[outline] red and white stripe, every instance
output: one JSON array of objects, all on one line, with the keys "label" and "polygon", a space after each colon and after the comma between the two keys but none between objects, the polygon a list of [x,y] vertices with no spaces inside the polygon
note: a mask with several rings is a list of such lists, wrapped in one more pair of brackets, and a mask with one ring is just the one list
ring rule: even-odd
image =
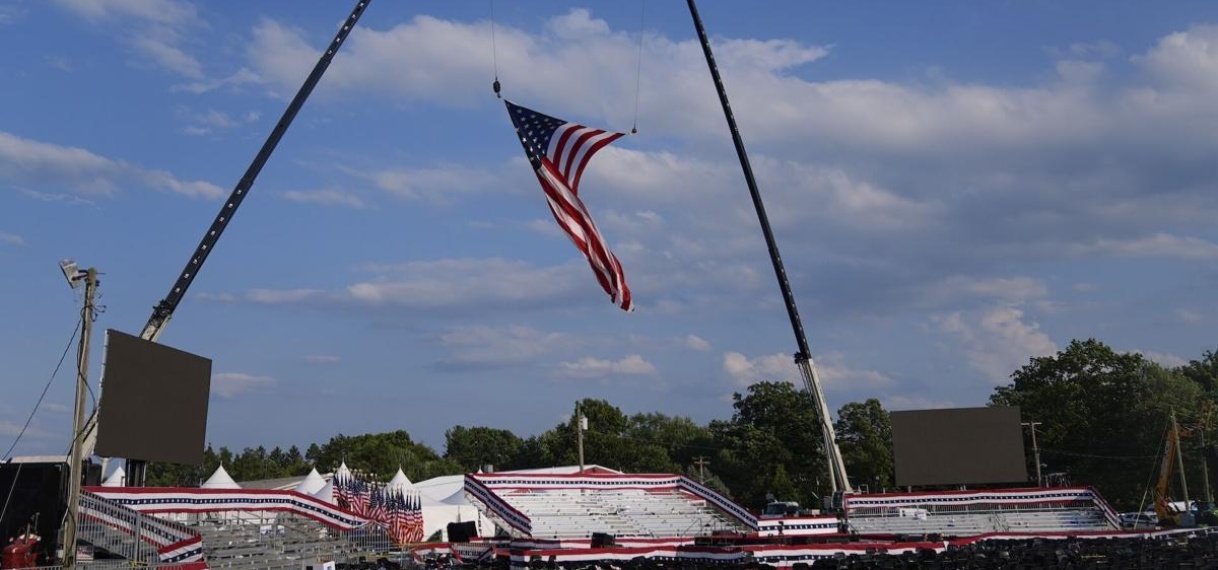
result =
[{"label": "red and white stripe", "polygon": [[587,259],[603,289],[612,297],[615,304],[627,311],[633,310],[631,294],[619,262],[608,246],[587,209],[578,195],[578,183],[588,162],[596,152],[621,137],[622,133],[608,132],[568,122],[557,129],[551,138],[547,153],[537,174],[547,198],[549,207],[556,220]]}]

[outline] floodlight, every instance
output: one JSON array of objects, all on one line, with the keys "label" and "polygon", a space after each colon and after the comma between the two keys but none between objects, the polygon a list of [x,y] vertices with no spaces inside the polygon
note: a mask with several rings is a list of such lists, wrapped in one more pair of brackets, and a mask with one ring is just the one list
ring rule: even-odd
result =
[{"label": "floodlight", "polygon": [[73,289],[78,287],[83,282],[82,279],[84,272],[79,270],[76,261],[69,259],[64,259],[59,264],[62,271],[69,284]]}]

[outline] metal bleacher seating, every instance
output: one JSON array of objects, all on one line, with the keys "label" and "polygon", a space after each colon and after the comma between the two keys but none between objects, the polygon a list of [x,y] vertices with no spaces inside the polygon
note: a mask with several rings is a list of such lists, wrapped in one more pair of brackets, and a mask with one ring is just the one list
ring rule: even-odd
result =
[{"label": "metal bleacher seating", "polygon": [[1099,508],[1093,505],[1053,506],[1033,505],[1021,508],[980,508],[968,511],[926,512],[922,517],[873,514],[852,516],[849,520],[849,527],[855,532],[862,534],[940,534],[944,536],[970,536],[992,533],[1059,533],[1105,531],[1116,530]]},{"label": "metal bleacher seating", "polygon": [[199,519],[193,526],[202,534],[204,554],[209,567],[216,569],[252,570],[299,569],[305,561],[344,560],[360,550],[342,533],[334,533],[318,523],[297,515],[279,513],[265,518],[241,517],[208,517]]},{"label": "metal bleacher seating", "polygon": [[534,490],[500,495],[511,505],[527,515],[532,522],[532,538],[561,539],[589,538],[595,533],[605,533],[621,538],[669,538],[695,536],[715,530],[734,528],[735,524],[702,500],[679,491],[613,490],[592,490],[566,489],[562,490]]}]

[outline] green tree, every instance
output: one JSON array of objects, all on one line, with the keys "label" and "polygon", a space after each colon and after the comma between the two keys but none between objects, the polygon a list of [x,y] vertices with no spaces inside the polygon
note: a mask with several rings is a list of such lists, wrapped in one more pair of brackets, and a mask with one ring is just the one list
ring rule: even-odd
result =
[{"label": "green tree", "polygon": [[502,466],[517,454],[524,441],[509,430],[484,427],[466,427],[458,425],[446,431],[445,436],[446,443],[444,457],[454,462],[467,472],[474,472],[486,465]]},{"label": "green tree", "polygon": [[353,436],[336,435],[328,442],[314,449],[310,448],[307,458],[321,470],[334,469],[344,460],[350,468],[367,474],[379,480],[388,480],[400,467],[411,481],[423,480],[427,475],[447,474],[460,474],[462,470],[457,462],[443,462],[438,454],[429,447],[414,442],[405,430],[391,432]]},{"label": "green tree", "polygon": [[1208,350],[1203,353],[1202,358],[1193,360],[1178,369],[1181,374],[1193,381],[1212,399],[1218,396],[1218,352]]},{"label": "green tree", "polygon": [[992,405],[1020,406],[1023,421],[1038,421],[1038,442],[1046,471],[1062,471],[1067,473],[1072,483],[1094,485],[1110,501],[1122,508],[1136,508],[1146,489],[1146,476],[1158,463],[1163,434],[1172,410],[1192,417],[1201,389],[1185,376],[1157,365],[1136,353],[1119,353],[1094,339],[1084,341],[1074,340],[1067,348],[1052,356],[1035,358],[1013,374],[1011,384],[996,388],[990,399]]},{"label": "green tree", "polygon": [[[774,493],[779,500],[795,500],[804,505],[815,505],[824,490],[820,487],[827,482],[823,459],[821,429],[809,396],[788,382],[761,382],[748,387],[748,395],[733,394],[734,415],[730,421],[713,420],[709,427],[718,448],[714,461],[717,465],[716,472],[731,491],[731,496],[747,506],[763,507],[767,493]],[[776,490],[767,487],[785,481],[790,481],[792,496],[779,497]]]},{"label": "green tree", "polygon": [[894,468],[892,446],[892,431],[889,413],[883,409],[879,400],[873,398],[861,403],[857,402],[848,403],[839,410],[835,428],[836,437],[852,486],[866,485],[874,491],[893,486]]}]

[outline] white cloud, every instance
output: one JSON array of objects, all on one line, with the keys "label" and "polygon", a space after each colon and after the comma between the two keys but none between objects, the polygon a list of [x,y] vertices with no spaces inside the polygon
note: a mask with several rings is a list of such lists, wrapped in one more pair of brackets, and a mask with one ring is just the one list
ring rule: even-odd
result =
[{"label": "white cloud", "polygon": [[333,364],[341,361],[341,357],[336,355],[319,354],[315,355],[308,355],[304,357],[304,360],[311,363],[318,364]]},{"label": "white cloud", "polygon": [[526,262],[497,258],[483,259],[453,259],[412,262],[393,267],[377,280],[360,282],[347,286],[344,297],[359,303],[373,305],[394,305],[412,307],[430,307],[476,305],[487,303],[539,302],[588,291],[586,269],[576,263],[547,267],[534,267]]},{"label": "white cloud", "polygon": [[350,207],[356,209],[362,209],[366,207],[365,203],[357,194],[331,188],[312,191],[286,191],[282,194],[283,198],[293,202]]},{"label": "white cloud", "polygon": [[302,289],[251,289],[241,293],[199,293],[198,298],[221,302],[243,302],[263,304],[323,303],[333,306],[362,307],[395,307],[420,310],[441,309],[460,311],[486,310],[489,306],[513,311],[556,306],[554,301],[596,302],[604,295],[588,273],[587,264],[581,258],[562,265],[537,267],[527,262],[500,258],[457,258],[438,260],[364,266],[363,271],[375,274],[372,278],[354,282],[338,290]]},{"label": "white cloud", "polygon": [[1010,374],[1025,364],[1030,358],[1051,355],[1058,349],[1046,333],[1040,331],[1038,324],[1025,322],[1023,311],[1010,307],[997,307],[975,314],[955,312],[933,318],[941,331],[955,337],[959,343],[958,348],[972,367],[982,373],[986,380],[993,384],[1001,384],[1009,380]]},{"label": "white cloud", "polygon": [[891,387],[895,382],[892,377],[879,371],[853,367],[847,364],[845,355],[840,352],[829,352],[815,359],[818,375],[825,390],[841,392],[850,389],[864,389],[869,392],[873,392]]},{"label": "white cloud", "polygon": [[1165,367],[1170,368],[1180,367],[1188,364],[1189,360],[1174,354],[1154,351],[1136,350],[1131,352],[1142,354],[1146,358]]},{"label": "white cloud", "polygon": [[[203,74],[200,62],[181,48],[190,29],[207,25],[198,17],[195,7],[191,4],[174,0],[110,0],[103,2],[92,0],[55,0],[56,5],[104,29],[113,27],[129,31],[118,38],[136,52],[162,68],[192,79],[202,78]],[[129,26],[112,26],[116,22],[140,24],[132,33]]]},{"label": "white cloud", "polygon": [[1071,251],[1076,255],[1083,256],[1097,254],[1104,254],[1121,257],[1151,257],[1197,259],[1218,259],[1218,244],[1199,238],[1176,236],[1164,233],[1156,234],[1133,239],[1111,239],[1103,238],[1087,243],[1076,244]]},{"label": "white cloud", "polygon": [[96,202],[79,196],[63,193],[41,192],[26,188],[17,188],[18,192],[31,199],[44,202],[58,202],[73,206],[81,205],[90,206],[96,206]]},{"label": "white cloud", "polygon": [[[165,190],[190,197],[217,198],[225,194],[217,185],[201,181],[183,181],[164,171],[150,169],[107,158],[81,148],[64,146],[23,138],[0,130],[0,178],[6,178],[20,182],[39,185],[58,184],[80,193],[100,195],[114,194],[118,188],[132,184],[139,184],[155,190]],[[45,194],[30,191],[41,197]]]},{"label": "white cloud", "polygon": [[[741,353],[732,351],[724,354],[723,364],[724,370],[735,386],[744,387],[763,381],[783,381],[792,383],[803,390],[803,381],[791,355],[785,354],[762,355],[751,359]],[[865,388],[873,391],[891,386],[895,382],[890,376],[878,371],[852,367],[847,362],[846,356],[840,352],[829,352],[813,358],[818,377],[824,390],[840,392],[849,389]]]},{"label": "white cloud", "polygon": [[801,385],[798,371],[791,356],[786,354],[763,355],[751,359],[739,352],[730,351],[723,354],[723,368],[734,385],[740,387],[745,387],[763,381],[782,381]]},{"label": "white cloud", "polygon": [[1160,80],[1174,87],[1212,93],[1218,90],[1218,26],[1210,25],[1196,25],[1185,31],[1173,33],[1161,38],[1157,44],[1145,54],[1135,56],[1131,59]]},{"label": "white cloud", "polygon": [[691,349],[701,351],[705,351],[711,349],[711,344],[704,339],[698,336],[691,334],[685,337],[684,342],[685,346]]},{"label": "white cloud", "polygon": [[1023,302],[1044,298],[1048,292],[1047,287],[1040,280],[1024,276],[1004,278],[991,278],[956,275],[947,278],[929,287],[928,296],[937,302],[950,302],[962,295],[1008,302]]},{"label": "white cloud", "polygon": [[912,395],[904,394],[887,394],[881,397],[881,401],[884,408],[889,411],[940,409],[960,407],[954,400],[948,399],[930,398],[923,394],[916,394]]},{"label": "white cloud", "polygon": [[23,5],[5,3],[0,5],[0,26],[15,23],[26,15],[27,10]]},{"label": "white cloud", "polygon": [[30,425],[22,434],[23,423],[16,423],[5,420],[0,420],[0,436],[6,437],[16,437],[19,433],[25,438],[39,438],[39,439],[52,437],[52,434],[34,425]]},{"label": "white cloud", "polygon": [[211,388],[212,392],[224,398],[231,398],[240,394],[255,390],[272,386],[276,383],[276,379],[269,376],[263,376],[232,372],[213,374],[211,381]]},{"label": "white cloud", "polygon": [[434,202],[450,201],[457,194],[463,194],[483,190],[498,188],[502,186],[502,175],[481,169],[454,165],[432,168],[385,170],[376,172],[368,176],[376,187],[396,197],[413,200],[423,199]]},{"label": "white cloud", "polygon": [[58,413],[66,413],[70,410],[69,407],[63,404],[55,403],[44,403],[41,407],[49,412]]},{"label": "white cloud", "polygon": [[1178,309],[1175,313],[1179,320],[1187,324],[1198,324],[1203,323],[1208,319],[1200,312],[1184,309]]},{"label": "white cloud", "polygon": [[579,341],[566,334],[540,331],[531,327],[519,326],[496,327],[486,326],[456,327],[440,335],[441,343],[450,350],[450,356],[440,361],[437,365],[442,368],[492,367],[515,366],[534,362],[540,357],[553,351],[565,351],[579,346]]},{"label": "white cloud", "polygon": [[0,245],[10,245],[21,246],[26,244],[25,240],[22,236],[2,231],[0,231]]},{"label": "white cloud", "polygon": [[233,116],[229,113],[212,109],[200,112],[196,112],[180,108],[179,115],[192,124],[182,129],[185,134],[196,136],[211,134],[217,130],[232,129],[254,122],[260,117],[259,113],[252,111],[247,112],[239,116]]},{"label": "white cloud", "polygon": [[641,356],[633,353],[616,361],[588,357],[584,357],[572,362],[560,362],[555,373],[559,376],[573,378],[601,378],[616,375],[648,375],[656,373],[656,367]]}]

